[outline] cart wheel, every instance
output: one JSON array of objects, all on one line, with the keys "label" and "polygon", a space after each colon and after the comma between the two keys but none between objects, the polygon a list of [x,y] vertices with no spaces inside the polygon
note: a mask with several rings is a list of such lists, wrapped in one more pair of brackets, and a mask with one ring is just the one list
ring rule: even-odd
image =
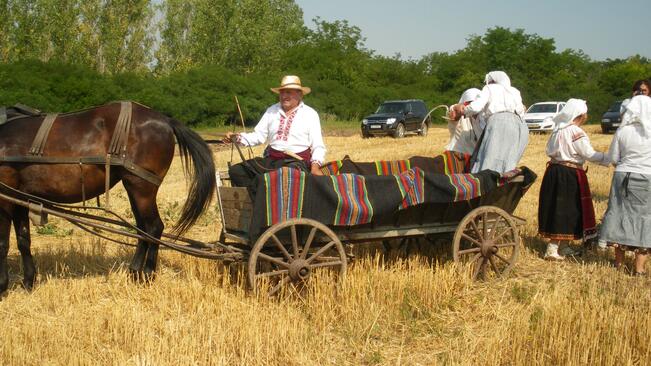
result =
[{"label": "cart wheel", "polygon": [[285,285],[292,284],[301,286],[306,283],[316,270],[331,270],[338,276],[339,283],[343,281],[347,266],[347,258],[343,245],[335,233],[325,225],[310,219],[300,218],[290,220],[271,226],[261,235],[252,248],[248,264],[248,278],[249,286],[256,292],[268,287],[268,296],[277,295]]},{"label": "cart wheel", "polygon": [[508,213],[498,207],[490,206],[484,206],[473,210],[465,216],[459,224],[454,236],[453,245],[453,258],[455,262],[467,263],[471,266],[473,279],[477,279],[480,275],[485,279],[491,276],[499,277],[508,273],[517,259],[519,252],[519,235],[517,227]]}]

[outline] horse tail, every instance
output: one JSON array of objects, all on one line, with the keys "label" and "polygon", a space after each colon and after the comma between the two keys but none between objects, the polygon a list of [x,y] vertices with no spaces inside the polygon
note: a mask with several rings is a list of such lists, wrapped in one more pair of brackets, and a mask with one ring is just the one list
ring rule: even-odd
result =
[{"label": "horse tail", "polygon": [[180,235],[187,231],[196,221],[209,206],[214,195],[216,185],[215,168],[212,153],[206,142],[196,133],[179,121],[169,118],[168,122],[172,129],[178,144],[182,163],[186,177],[191,179],[188,196],[182,209],[182,213],[173,230],[175,234]]}]

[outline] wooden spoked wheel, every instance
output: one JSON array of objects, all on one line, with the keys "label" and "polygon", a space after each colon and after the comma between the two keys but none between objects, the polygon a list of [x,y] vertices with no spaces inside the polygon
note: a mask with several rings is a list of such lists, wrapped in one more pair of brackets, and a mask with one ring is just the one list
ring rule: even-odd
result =
[{"label": "wooden spoked wheel", "polygon": [[455,262],[470,264],[473,279],[481,278],[499,277],[508,273],[516,262],[519,252],[519,235],[517,227],[509,214],[500,208],[492,206],[484,206],[473,210],[465,216],[459,224],[454,236],[453,245],[453,258]]},{"label": "wooden spoked wheel", "polygon": [[266,291],[269,296],[274,296],[285,286],[292,284],[302,286],[318,271],[329,271],[338,276],[338,281],[343,281],[347,267],[347,259],[344,247],[334,232],[326,226],[314,220],[300,218],[290,220],[271,226],[261,235],[252,248],[248,263],[248,273],[247,277],[249,285],[253,291],[258,292]]}]

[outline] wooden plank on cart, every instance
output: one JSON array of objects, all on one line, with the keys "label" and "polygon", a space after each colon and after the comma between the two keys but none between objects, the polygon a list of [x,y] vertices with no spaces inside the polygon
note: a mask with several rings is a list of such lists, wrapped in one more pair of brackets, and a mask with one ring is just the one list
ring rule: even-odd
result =
[{"label": "wooden plank on cart", "polygon": [[252,204],[247,189],[243,187],[220,187],[221,205],[224,217],[224,225],[226,230],[230,230],[242,232],[248,232],[250,222],[252,215]]}]

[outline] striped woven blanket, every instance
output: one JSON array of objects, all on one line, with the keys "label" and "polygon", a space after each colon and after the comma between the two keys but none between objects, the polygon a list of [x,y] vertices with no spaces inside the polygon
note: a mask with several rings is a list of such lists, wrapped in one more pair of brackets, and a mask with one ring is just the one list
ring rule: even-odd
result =
[{"label": "striped woven blanket", "polygon": [[[296,169],[284,167],[278,170],[267,173],[258,181],[257,195],[254,199],[254,212],[250,229],[251,239],[257,238],[266,227],[294,218],[309,218],[331,226],[353,226],[376,222],[390,222],[398,211],[429,204],[448,203],[471,200],[487,195],[507,182],[499,173],[487,170],[474,174],[463,173],[453,174],[433,174],[416,167],[394,175],[375,175],[342,174],[326,176],[315,176]],[[522,183],[521,195],[536,177],[530,170],[524,168],[521,173],[511,173],[525,176],[526,183]]]},{"label": "striped woven blanket", "polygon": [[266,208],[266,222],[267,226],[293,218],[298,218],[302,217],[306,177],[306,173],[300,170],[287,167],[283,167],[277,170],[264,174],[264,189]]},{"label": "striped woven blanket", "polygon": [[447,151],[434,157],[429,157],[415,156],[405,160],[386,161],[382,160],[373,162],[356,162],[352,160],[347,156],[342,159],[329,162],[322,166],[321,171],[326,175],[334,175],[350,173],[366,175],[393,175],[403,173],[413,168],[419,168],[425,172],[430,173],[447,174],[468,173],[470,170],[470,155],[452,151]]},{"label": "striped woven blanket", "polygon": [[415,168],[398,175],[394,175],[401,195],[403,199],[398,209],[403,209],[423,203],[424,201],[425,186],[424,173],[420,168]]}]

